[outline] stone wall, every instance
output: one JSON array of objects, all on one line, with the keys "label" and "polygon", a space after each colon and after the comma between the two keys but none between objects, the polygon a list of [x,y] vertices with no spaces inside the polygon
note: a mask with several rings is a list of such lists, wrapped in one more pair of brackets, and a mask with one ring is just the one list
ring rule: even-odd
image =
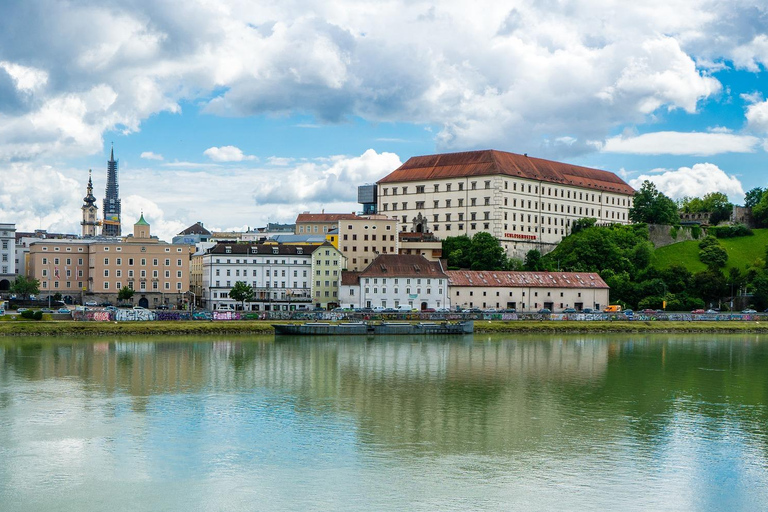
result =
[{"label": "stone wall", "polygon": [[706,236],[706,230],[698,226],[683,226],[677,227],[666,225],[648,224],[649,232],[649,238],[655,248],[662,247],[676,243],[691,240],[698,240]]}]

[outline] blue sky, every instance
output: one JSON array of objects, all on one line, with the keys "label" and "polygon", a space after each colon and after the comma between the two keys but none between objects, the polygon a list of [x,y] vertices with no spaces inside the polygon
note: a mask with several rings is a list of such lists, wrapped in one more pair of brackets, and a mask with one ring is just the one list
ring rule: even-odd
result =
[{"label": "blue sky", "polygon": [[736,203],[754,186],[766,186],[768,8],[758,2],[651,0],[635,5],[609,0],[489,1],[295,2],[109,1],[74,0],[66,3],[45,0],[37,2],[10,1],[0,7],[0,221],[17,223],[18,228],[77,232],[88,169],[92,167],[97,198],[104,196],[106,162],[112,142],[119,160],[124,223],[130,225],[143,210],[155,233],[166,239],[197,220],[214,229],[244,229],[270,221],[291,222],[300,211],[354,211],[357,185],[378,180],[413,155],[492,148],[610,170],[634,186],[649,178],[673,198],[723,191]]}]

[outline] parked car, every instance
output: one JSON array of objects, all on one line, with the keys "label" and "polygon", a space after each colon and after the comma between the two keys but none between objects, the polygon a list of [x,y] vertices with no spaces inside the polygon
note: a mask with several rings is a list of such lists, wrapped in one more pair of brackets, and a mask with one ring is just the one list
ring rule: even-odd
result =
[{"label": "parked car", "polygon": [[592,308],[583,308],[582,311],[582,313],[589,314],[591,314],[595,312]]},{"label": "parked car", "polygon": [[570,314],[577,313],[577,310],[573,308],[567,308],[562,311],[562,312],[566,314]]},{"label": "parked car", "polygon": [[41,311],[39,312],[44,313],[50,313],[50,314],[54,313],[54,310],[49,308],[43,308],[39,310]]},{"label": "parked car", "polygon": [[64,307],[57,309],[57,313],[62,314],[69,314],[70,312],[68,308]]},{"label": "parked car", "polygon": [[94,307],[98,305],[99,304],[95,301],[88,301],[83,305]]},{"label": "parked car", "polygon": [[551,314],[551,310],[547,308],[543,308],[538,311],[539,314]]},{"label": "parked car", "polygon": [[106,301],[99,304],[99,305],[103,307],[111,306],[112,305],[111,302]]},{"label": "parked car", "polygon": [[437,311],[433,308],[424,308],[426,309],[422,309],[421,312],[426,313],[432,313]]},{"label": "parked car", "polygon": [[133,306],[132,310],[146,310],[146,308],[139,306]]},{"label": "parked car", "polygon": [[708,314],[714,314],[719,313],[719,311],[715,309],[709,308],[711,309],[707,309],[706,312]]},{"label": "parked car", "polygon": [[161,310],[167,310],[169,309],[167,304],[159,304],[156,309]]},{"label": "parked car", "polygon": [[741,311],[742,314],[751,314],[756,313],[756,310],[748,308]]},{"label": "parked car", "polygon": [[658,313],[656,312],[658,311],[651,309],[645,309],[641,311],[643,312],[641,313],[646,314],[650,314],[650,315]]},{"label": "parked car", "polygon": [[705,310],[703,309],[695,309],[690,312],[693,314],[704,314],[705,312]]}]

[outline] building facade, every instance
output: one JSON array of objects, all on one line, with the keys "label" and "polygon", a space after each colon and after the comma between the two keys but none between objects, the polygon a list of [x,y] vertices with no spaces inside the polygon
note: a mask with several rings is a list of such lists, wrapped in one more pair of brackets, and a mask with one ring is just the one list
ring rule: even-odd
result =
[{"label": "building facade", "polygon": [[74,302],[118,303],[118,291],[125,286],[134,290],[133,303],[144,307],[153,308],[161,304],[180,306],[188,301],[190,256],[191,246],[182,244],[169,244],[161,242],[150,234],[150,226],[142,216],[134,226],[134,235],[123,238],[96,237],[87,239],[45,239],[30,244],[28,275],[40,281],[40,292],[43,297],[57,293],[71,297]]},{"label": "building facade", "polygon": [[313,304],[316,309],[332,309],[339,306],[339,289],[341,278],[341,274],[344,267],[344,257],[342,253],[329,242],[316,248],[312,253],[312,277],[313,281],[312,285],[311,294],[313,298]]},{"label": "building facade", "polygon": [[483,271],[462,271],[448,271],[451,302],[455,308],[506,309],[513,309],[519,312],[535,312],[545,307],[554,313],[569,308],[579,311],[589,308],[599,311],[609,303],[609,287],[597,273],[551,272]]},{"label": "building facade", "polygon": [[16,231],[15,224],[9,223],[0,223],[0,293],[9,291],[10,287],[15,280],[16,276]]},{"label": "building facade", "polygon": [[328,214],[324,213],[316,214],[305,212],[298,215],[295,224],[295,234],[300,235],[323,235],[338,227],[339,221],[348,220],[353,220],[359,217],[355,213],[345,214],[340,213]]},{"label": "building facade", "polygon": [[286,311],[312,308],[312,254],[319,246],[236,243],[222,242],[211,248],[202,257],[202,284],[203,306],[215,310],[239,310],[243,305],[230,297],[229,293],[237,281],[243,281],[253,289],[254,299],[244,305],[247,311]]},{"label": "building facade", "polygon": [[423,310],[428,309],[450,309],[448,290],[448,278],[440,261],[430,261],[420,255],[382,254],[375,259],[362,271],[343,271],[340,293],[341,306],[347,308],[399,308],[407,306],[411,309]]},{"label": "building facade", "polygon": [[410,158],[406,163],[378,182],[378,213],[397,217],[402,232],[419,219],[418,225],[428,226],[435,235],[441,237],[464,235],[472,236],[478,232],[489,232],[499,240],[509,256],[523,257],[528,250],[535,249],[548,253],[567,235],[573,222],[581,218],[596,218],[599,224],[629,223],[628,215],[634,193],[633,189],[613,173],[499,151],[488,150],[461,153],[430,155]]},{"label": "building facade", "polygon": [[368,216],[358,216],[338,221],[337,233],[331,232],[331,236],[336,235],[339,249],[346,259],[346,269],[355,271],[364,269],[380,254],[398,254],[399,242],[396,219],[382,215],[370,215]]}]

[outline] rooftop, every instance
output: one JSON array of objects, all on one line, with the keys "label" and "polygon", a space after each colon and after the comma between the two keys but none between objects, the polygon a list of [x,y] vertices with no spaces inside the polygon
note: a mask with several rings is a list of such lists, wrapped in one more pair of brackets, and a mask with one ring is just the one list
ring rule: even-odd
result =
[{"label": "rooftop", "polygon": [[476,271],[460,270],[460,271],[447,271],[451,286],[516,287],[559,288],[595,288],[608,289],[608,286],[597,273],[569,272],[532,272],[510,271]]},{"label": "rooftop", "polygon": [[518,154],[494,150],[483,150],[466,152],[430,155],[412,157],[397,169],[379,181],[380,184],[482,176],[504,175],[523,178],[557,184],[581,187],[627,195],[634,195],[634,189],[613,173],[606,171],[536,158]]},{"label": "rooftop", "polygon": [[438,261],[429,261],[424,256],[420,255],[380,254],[359,274],[363,277],[414,277],[437,278],[444,278],[448,277],[443,270],[441,263]]}]

